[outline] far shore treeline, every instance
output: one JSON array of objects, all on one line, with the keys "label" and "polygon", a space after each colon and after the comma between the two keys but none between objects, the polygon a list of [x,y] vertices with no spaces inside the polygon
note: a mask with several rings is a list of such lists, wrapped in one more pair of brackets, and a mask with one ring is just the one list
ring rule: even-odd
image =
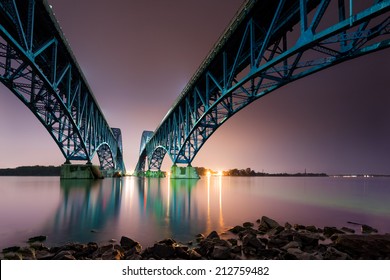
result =
[{"label": "far shore treeline", "polygon": [[[222,172],[223,173],[219,175],[228,176],[273,176],[277,177],[288,176],[301,176],[324,177],[329,176],[325,173],[306,173],[308,172],[300,173],[274,173],[258,172],[249,168],[244,169],[240,169],[234,168],[236,169],[231,169],[226,171],[222,171]],[[218,174],[218,172],[202,167],[195,167],[197,171],[200,176],[205,176],[209,174],[212,175],[214,174]]]},{"label": "far shore treeline", "polygon": [[0,169],[0,176],[60,176],[60,166],[41,166],[37,165],[35,166],[23,166],[15,168],[12,168]]},{"label": "far shore treeline", "polygon": [[[240,169],[235,168],[224,171],[215,171],[211,169],[203,167],[195,167],[195,168],[200,176],[216,175],[231,176],[254,176],[262,177],[260,176],[269,177],[325,177],[330,176],[325,173],[310,173],[305,170],[301,173],[276,173],[258,172],[250,168]],[[0,176],[60,176],[61,166],[43,166],[37,165],[35,166],[24,166],[13,168],[6,168],[0,169]],[[352,177],[390,177],[390,175],[376,175],[372,174],[368,175],[363,175],[359,174]],[[344,174],[340,175],[330,175],[331,176],[339,177],[339,176],[343,177],[347,175]]]},{"label": "far shore treeline", "polygon": [[[38,165],[34,166],[24,166],[13,168],[0,169],[0,176],[60,176],[60,166],[43,166]],[[329,176],[324,173],[275,173],[257,172],[251,168],[241,169],[236,168],[225,171],[221,171],[223,173],[219,175],[230,176],[287,176]],[[215,175],[220,173],[204,167],[195,167],[197,171],[200,176]]]}]

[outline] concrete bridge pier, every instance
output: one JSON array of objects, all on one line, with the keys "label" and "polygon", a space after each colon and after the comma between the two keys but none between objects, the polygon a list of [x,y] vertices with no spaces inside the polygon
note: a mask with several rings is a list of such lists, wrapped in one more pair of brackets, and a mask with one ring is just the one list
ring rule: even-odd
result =
[{"label": "concrete bridge pier", "polygon": [[104,178],[98,166],[92,165],[93,164],[89,162],[86,164],[72,164],[68,161],[61,166],[60,177],[62,179],[102,179]]},{"label": "concrete bridge pier", "polygon": [[170,179],[200,179],[200,177],[197,172],[195,168],[190,165],[186,166],[188,167],[183,167],[177,166],[176,164],[171,167]]}]

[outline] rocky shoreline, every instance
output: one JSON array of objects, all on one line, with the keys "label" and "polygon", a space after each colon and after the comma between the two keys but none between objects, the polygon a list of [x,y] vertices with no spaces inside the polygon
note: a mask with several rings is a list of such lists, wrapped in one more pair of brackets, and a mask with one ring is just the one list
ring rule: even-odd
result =
[{"label": "rocky shoreline", "polygon": [[390,234],[378,234],[376,229],[365,225],[360,225],[362,234],[355,234],[354,230],[346,227],[339,229],[335,227],[318,228],[314,226],[294,225],[287,223],[283,226],[272,219],[264,216],[255,223],[247,222],[229,229],[228,238],[214,231],[206,236],[198,233],[196,240],[188,242],[187,244],[179,243],[172,239],[167,239],[157,242],[152,246],[143,249],[141,244],[123,235],[119,243],[113,239],[107,244],[99,244],[92,242],[86,244],[72,243],[57,247],[48,248],[44,244],[46,236],[39,236],[30,238],[28,247],[20,247],[16,246],[3,249],[0,255],[0,259],[11,260],[125,260],[175,259],[206,260],[212,259],[225,260],[260,259],[289,260],[390,260]]}]

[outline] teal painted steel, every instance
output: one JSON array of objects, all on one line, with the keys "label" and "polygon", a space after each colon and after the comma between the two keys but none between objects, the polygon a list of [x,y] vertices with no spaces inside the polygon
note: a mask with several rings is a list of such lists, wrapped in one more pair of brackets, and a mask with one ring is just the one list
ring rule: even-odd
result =
[{"label": "teal painted steel", "polygon": [[33,113],[45,127],[59,147],[67,162],[73,160],[82,160],[90,162],[97,152],[103,169],[115,169],[125,172],[120,130],[110,128],[60,28],[47,2],[43,0],[0,0],[0,81],[12,91]]},{"label": "teal painted steel", "polygon": [[[142,171],[146,163],[140,164],[148,159],[148,169],[160,169],[162,161],[166,153],[170,156],[174,164],[190,164],[203,145],[224,122],[252,102],[285,85],[306,76],[343,62],[390,46],[390,0],[355,1],[347,0],[271,0],[263,1],[249,0],[242,7],[215,45],[166,115],[141,153],[136,169]],[[363,3],[365,7],[358,9]]]}]

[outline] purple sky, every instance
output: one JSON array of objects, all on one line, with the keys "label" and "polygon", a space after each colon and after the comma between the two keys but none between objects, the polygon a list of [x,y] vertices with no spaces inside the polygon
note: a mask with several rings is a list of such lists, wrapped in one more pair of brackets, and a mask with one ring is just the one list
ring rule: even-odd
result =
[{"label": "purple sky", "polygon": [[[76,57],[110,125],[122,129],[125,161],[128,170],[134,169],[137,159],[142,130],[154,130],[238,9],[243,0],[168,0],[164,1],[140,0],[95,0],[49,0]],[[228,121],[206,143],[193,162],[193,166],[205,166],[217,170],[222,169],[250,167],[258,171],[275,172],[303,172],[306,168],[308,172],[347,173],[390,173],[390,97],[389,93],[390,51],[385,50],[338,65],[293,83],[253,103]],[[8,90],[0,84],[0,168],[39,164],[44,165],[59,165],[65,161],[60,151],[45,129],[25,106]],[[172,164],[167,156],[162,164],[165,170]]]}]

